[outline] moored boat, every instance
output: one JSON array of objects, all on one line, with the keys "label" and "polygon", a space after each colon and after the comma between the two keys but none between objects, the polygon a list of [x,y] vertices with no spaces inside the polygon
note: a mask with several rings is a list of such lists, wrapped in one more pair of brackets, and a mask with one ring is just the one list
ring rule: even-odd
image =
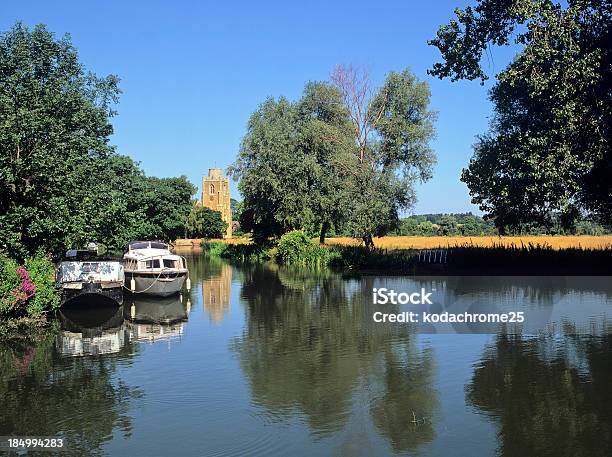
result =
[{"label": "moored boat", "polygon": [[159,296],[169,296],[180,292],[184,284],[190,289],[189,275],[185,260],[182,256],[171,254],[168,244],[156,241],[135,241],[130,243],[124,256],[124,268],[126,280],[126,287],[131,293]]},{"label": "moored boat", "polygon": [[91,243],[88,249],[76,249],[67,251],[63,259],[59,262],[56,274],[56,285],[61,291],[61,306],[76,305],[97,305],[102,302],[118,304],[123,304],[124,269],[120,261],[116,259],[99,257],[97,253],[97,246]]}]

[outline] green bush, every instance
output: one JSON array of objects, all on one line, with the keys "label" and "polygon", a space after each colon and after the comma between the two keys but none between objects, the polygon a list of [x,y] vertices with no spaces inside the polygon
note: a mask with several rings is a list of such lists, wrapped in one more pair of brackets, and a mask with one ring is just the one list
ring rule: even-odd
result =
[{"label": "green bush", "polygon": [[269,251],[267,247],[254,244],[230,244],[222,242],[214,242],[203,240],[201,244],[203,251],[211,256],[215,256],[237,261],[257,261],[268,260],[270,257]]},{"label": "green bush", "polygon": [[310,238],[301,230],[296,230],[287,233],[282,236],[277,246],[276,258],[280,263],[289,264],[297,263],[300,260],[305,258],[309,250],[313,244]]},{"label": "green bush", "polygon": [[55,285],[55,267],[49,257],[39,252],[33,257],[26,260],[25,267],[29,273],[32,280],[36,286],[36,291],[33,297],[28,301],[27,308],[28,315],[37,315],[46,310],[54,310],[58,308],[60,303],[60,297]]},{"label": "green bush", "polygon": [[287,233],[281,237],[274,253],[275,260],[279,263],[288,265],[293,264],[321,265],[325,265],[329,263],[332,256],[331,252],[326,248],[321,246],[310,238],[302,230],[296,230]]},{"label": "green bush", "polygon": [[24,266],[20,266],[14,261],[0,254],[0,318],[8,318],[29,316],[33,317],[38,316],[44,311],[56,309],[59,305],[60,299],[58,291],[54,288],[54,265],[48,257],[40,253],[28,259],[27,258]]},{"label": "green bush", "polygon": [[246,261],[250,262],[255,261],[264,261],[270,259],[269,249],[265,246],[254,244],[227,244],[220,255],[221,257],[236,261]]},{"label": "green bush", "polygon": [[17,273],[17,263],[3,255],[0,254],[0,317],[12,314],[16,311],[16,307],[20,304],[17,298],[21,284],[21,279]]},{"label": "green bush", "polygon": [[201,245],[203,251],[210,255],[217,256],[221,256],[227,247],[227,243],[202,240]]}]

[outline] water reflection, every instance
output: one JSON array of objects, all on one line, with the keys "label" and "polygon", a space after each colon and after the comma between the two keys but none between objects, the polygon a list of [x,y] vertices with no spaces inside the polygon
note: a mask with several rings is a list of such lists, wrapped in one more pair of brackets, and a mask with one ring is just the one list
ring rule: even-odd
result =
[{"label": "water reflection", "polygon": [[[83,322],[75,315],[64,316],[62,321],[70,330],[57,330],[60,334],[50,331],[35,342],[15,341],[0,343],[0,396],[2,403],[0,410],[0,435],[5,436],[62,436],[68,444],[68,449],[60,454],[67,456],[92,456],[103,455],[102,445],[116,435],[131,436],[133,420],[128,411],[133,401],[142,395],[140,391],[115,378],[117,365],[134,356],[134,351],[116,350],[123,345],[103,336],[115,334],[118,319],[115,314],[109,313],[104,320]],[[71,357],[88,353],[102,356]],[[74,340],[67,334],[74,334]]]},{"label": "water reflection", "polygon": [[126,326],[130,341],[146,341],[150,342],[180,338],[183,333],[185,324],[187,322],[190,305],[190,301],[187,297],[184,302],[179,294],[167,297],[155,297],[137,296],[126,301],[124,305],[124,311],[126,318]]},{"label": "water reflection", "polygon": [[384,391],[383,395],[375,400],[372,405],[371,412],[374,423],[383,435],[388,438],[395,452],[416,451],[419,446],[433,440],[435,436],[434,425],[434,417],[438,404],[438,395],[434,388],[434,355],[431,349],[427,348],[421,352],[416,348],[412,342],[406,342],[399,347],[385,352]]},{"label": "water reflection", "polygon": [[205,311],[213,322],[219,323],[223,320],[224,316],[228,311],[230,306],[230,291],[232,279],[232,266],[226,263],[222,263],[217,273],[207,278],[203,278],[201,284],[201,290],[203,305]]},{"label": "water reflection", "polygon": [[[72,442],[68,455],[174,455],[180,441],[180,455],[491,455],[516,456],[610,455],[612,422],[612,334],[609,317],[612,313],[612,283],[609,278],[501,277],[423,278],[378,276],[347,278],[326,270],[311,270],[270,265],[229,265],[221,260],[192,255],[188,260],[194,287],[189,294],[161,299],[128,296],[122,308],[62,311],[55,330],[34,343],[0,343],[0,435],[64,435]],[[439,309],[448,310],[463,302],[469,310],[525,310],[557,325],[556,331],[534,338],[503,333],[487,335],[457,334],[424,334],[418,325],[373,323],[372,290],[376,286],[403,291],[436,288]],[[401,311],[400,306],[384,305],[385,313]],[[171,345],[142,342],[172,341]]]},{"label": "water reflection", "polygon": [[467,389],[467,401],[490,416],[499,425],[500,455],[507,456],[609,456],[612,449],[612,392],[610,388],[612,376],[612,336],[608,334],[600,336],[570,334],[559,337],[525,338],[500,334],[492,346],[487,347]]},{"label": "water reflection", "polygon": [[[393,453],[411,453],[436,440],[439,406],[446,393],[437,391],[436,350],[418,343],[417,327],[404,324],[373,324],[371,315],[377,307],[371,303],[372,287],[384,286],[398,290],[417,290],[425,286],[437,290],[440,310],[451,310],[461,302],[471,312],[491,312],[510,309],[527,311],[535,326],[551,322],[567,333],[577,334],[609,328],[604,317],[609,308],[612,287],[607,278],[537,278],[533,277],[497,278],[414,278],[370,277],[347,279],[330,272],[257,265],[242,270],[241,300],[245,306],[246,321],[243,333],[231,346],[239,356],[242,369],[249,382],[253,401],[264,410],[268,420],[287,420],[293,417],[304,417],[313,436],[333,436],[354,426],[352,416],[368,414],[381,437],[386,437]],[[478,407],[501,416],[504,440],[502,455],[563,455],[561,448],[573,450],[566,455],[595,455],[579,443],[612,429],[610,396],[601,386],[611,379],[610,367],[611,347],[607,338],[585,342],[578,339],[560,349],[554,333],[540,339],[536,347],[528,340],[500,338],[493,356],[489,351],[480,363],[470,387],[469,401]],[[601,375],[598,381],[593,380],[591,363],[594,353],[607,358],[598,362]],[[470,335],[456,335],[456,344],[459,348]],[[385,305],[385,312],[396,312],[397,306]],[[597,389],[592,401],[583,399]],[[557,433],[563,433],[565,441],[556,440]],[[608,438],[603,447],[609,450]]]},{"label": "water reflection", "polygon": [[415,335],[408,326],[387,327],[374,324],[371,318],[372,306],[370,302],[371,280],[350,281],[328,271],[311,271],[258,265],[242,272],[244,277],[241,298],[246,305],[247,319],[245,333],[232,344],[240,359],[242,368],[250,383],[254,401],[265,409],[269,416],[279,419],[297,415],[305,417],[312,432],[318,436],[328,436],[348,426],[351,414],[358,410],[358,415],[371,415],[372,420],[383,436],[387,437],[396,451],[412,450],[434,438],[432,423],[438,400],[432,384],[434,365],[431,349],[421,350],[415,342]]},{"label": "water reflection", "polygon": [[61,326],[61,331],[56,338],[56,349],[61,356],[75,356],[109,354],[118,352],[124,347],[127,340],[126,333],[123,323],[123,311],[121,307],[115,306],[100,306],[92,308],[88,307],[62,309],[59,314]]}]

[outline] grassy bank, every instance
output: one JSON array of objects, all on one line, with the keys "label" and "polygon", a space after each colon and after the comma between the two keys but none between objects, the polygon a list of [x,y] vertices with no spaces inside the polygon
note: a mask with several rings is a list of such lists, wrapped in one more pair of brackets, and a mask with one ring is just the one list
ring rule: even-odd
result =
[{"label": "grassy bank", "polygon": [[[300,232],[291,232],[281,238],[275,247],[262,247],[246,243],[230,244],[224,241],[205,242],[202,247],[209,254],[240,261],[274,260],[278,263],[323,266],[329,266],[343,271],[361,273],[440,274],[587,275],[612,275],[612,245],[609,241],[610,237],[482,237],[392,237],[377,239],[386,241],[386,245],[403,247],[368,250],[351,239],[331,239],[323,247]],[[437,255],[437,262],[423,255],[424,249],[431,250]],[[421,242],[423,238],[428,239],[428,243]],[[441,263],[440,252],[444,257]],[[555,244],[548,243],[551,238]],[[539,242],[529,241],[533,238]]]},{"label": "grassy bank", "polygon": [[[593,249],[581,248],[556,249],[546,245],[536,245],[532,244],[517,246],[496,245],[485,247],[464,244],[466,245],[432,250],[431,257],[428,251],[401,249],[392,250],[380,249],[369,251],[359,246],[331,246],[331,250],[337,252],[335,264],[343,270],[363,273],[374,273],[382,271],[399,274],[492,275],[612,275],[612,248]],[[435,252],[438,257],[433,261]]]}]

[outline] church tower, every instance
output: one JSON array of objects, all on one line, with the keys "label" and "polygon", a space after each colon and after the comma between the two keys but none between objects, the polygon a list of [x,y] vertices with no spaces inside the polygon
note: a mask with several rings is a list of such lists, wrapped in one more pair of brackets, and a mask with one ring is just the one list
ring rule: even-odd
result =
[{"label": "church tower", "polygon": [[203,206],[221,213],[223,220],[229,225],[223,238],[228,238],[232,236],[232,216],[230,202],[230,195],[229,178],[224,176],[221,169],[215,168],[211,168],[208,172],[208,176],[203,177],[202,184],[202,197],[201,202]]}]

